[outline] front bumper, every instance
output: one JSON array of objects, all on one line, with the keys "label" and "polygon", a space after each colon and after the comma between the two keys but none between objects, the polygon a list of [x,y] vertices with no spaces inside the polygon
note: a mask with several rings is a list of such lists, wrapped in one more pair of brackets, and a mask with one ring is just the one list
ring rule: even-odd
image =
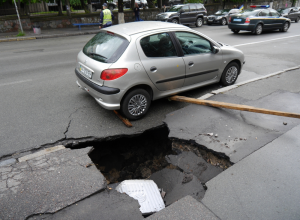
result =
[{"label": "front bumper", "polygon": [[221,24],[222,23],[222,19],[216,19],[210,20],[212,19],[207,19],[207,23],[212,24]]},{"label": "front bumper", "polygon": [[124,94],[124,91],[119,89],[109,87],[101,86],[98,85],[93,83],[84,77],[75,69],[75,74],[76,72],[77,79],[76,84],[77,82],[78,87],[84,90],[90,94],[97,102],[100,106],[108,110],[119,110],[121,101]]},{"label": "front bumper", "polygon": [[243,24],[229,23],[228,26],[229,29],[236,30],[243,30],[250,31],[254,31],[255,25],[253,24]]}]

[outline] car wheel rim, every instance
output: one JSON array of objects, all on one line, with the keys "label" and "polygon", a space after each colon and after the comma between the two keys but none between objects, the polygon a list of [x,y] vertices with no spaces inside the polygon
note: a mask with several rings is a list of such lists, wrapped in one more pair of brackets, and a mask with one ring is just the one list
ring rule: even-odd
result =
[{"label": "car wheel rim", "polygon": [[147,100],[145,96],[140,94],[133,96],[129,101],[128,106],[128,110],[130,114],[134,116],[138,116],[145,112],[147,105]]},{"label": "car wheel rim", "polygon": [[284,26],[284,31],[287,31],[288,27],[288,24],[286,22]]},{"label": "car wheel rim", "polygon": [[260,24],[257,28],[257,32],[256,30],[257,34],[260,34],[262,31],[262,26]]},{"label": "car wheel rim", "polygon": [[202,19],[198,19],[197,24],[198,22],[198,26],[202,26]]},{"label": "car wheel rim", "polygon": [[224,18],[222,21],[223,26],[224,25],[226,24],[226,20]]},{"label": "car wheel rim", "polygon": [[226,82],[229,84],[233,83],[236,79],[238,74],[238,71],[237,67],[233,66],[231,67],[227,70],[225,78],[226,78]]},{"label": "car wheel rim", "polygon": [[178,23],[176,19],[175,20],[174,18],[173,23],[177,24]]}]

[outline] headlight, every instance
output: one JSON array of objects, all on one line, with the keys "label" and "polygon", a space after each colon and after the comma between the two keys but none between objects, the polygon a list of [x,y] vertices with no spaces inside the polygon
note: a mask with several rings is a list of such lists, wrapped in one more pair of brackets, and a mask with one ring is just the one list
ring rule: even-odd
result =
[{"label": "headlight", "polygon": [[218,20],[223,18],[220,16],[217,17]]}]

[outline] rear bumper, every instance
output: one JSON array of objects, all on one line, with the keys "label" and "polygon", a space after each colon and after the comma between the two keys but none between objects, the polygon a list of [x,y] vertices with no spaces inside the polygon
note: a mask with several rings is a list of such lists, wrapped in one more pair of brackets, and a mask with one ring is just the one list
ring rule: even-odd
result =
[{"label": "rear bumper", "polygon": [[124,90],[117,89],[103,86],[100,86],[93,83],[88,80],[75,70],[75,71],[77,78],[76,84],[77,82],[78,87],[84,90],[90,94],[97,102],[100,106],[108,110],[119,110],[121,101],[124,94]]},{"label": "rear bumper", "polygon": [[255,25],[251,24],[239,24],[229,23],[228,26],[229,29],[238,30],[240,30],[253,31],[255,27]]}]

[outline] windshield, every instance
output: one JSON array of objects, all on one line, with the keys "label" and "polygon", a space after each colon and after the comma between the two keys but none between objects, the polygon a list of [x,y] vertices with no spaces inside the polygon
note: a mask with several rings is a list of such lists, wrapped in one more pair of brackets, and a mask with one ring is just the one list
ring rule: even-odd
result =
[{"label": "windshield", "polygon": [[126,39],[112,33],[110,34],[105,32],[101,32],[96,35],[84,46],[83,51],[84,54],[95,60],[106,63],[111,63],[116,62],[123,53],[129,44],[129,43]]},{"label": "windshield", "polygon": [[168,11],[169,12],[178,12],[181,8],[183,6],[175,6],[171,7]]},{"label": "windshield", "polygon": [[289,9],[278,9],[277,11],[282,14],[288,14],[289,13]]},{"label": "windshield", "polygon": [[228,14],[229,10],[220,10],[214,14],[218,15],[223,15]]}]

